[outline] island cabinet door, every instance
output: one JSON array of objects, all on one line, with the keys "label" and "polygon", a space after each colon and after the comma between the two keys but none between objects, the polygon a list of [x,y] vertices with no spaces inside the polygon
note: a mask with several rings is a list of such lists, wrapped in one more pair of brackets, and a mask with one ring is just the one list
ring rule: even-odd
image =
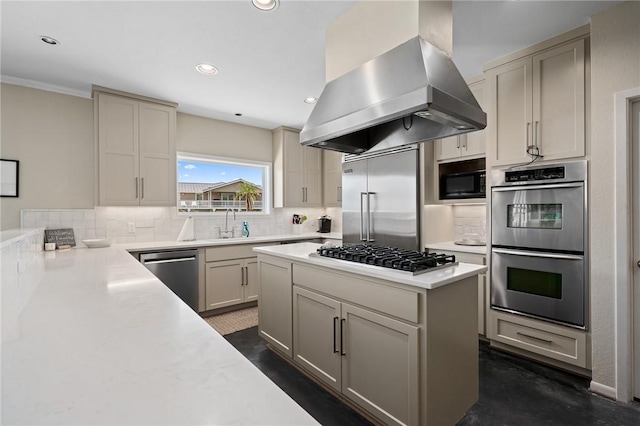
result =
[{"label": "island cabinet door", "polygon": [[306,370],[326,384],[339,392],[341,391],[340,327],[341,303],[335,300],[301,288],[293,286],[293,310],[294,360]]},{"label": "island cabinet door", "polygon": [[289,358],[293,357],[292,338],[292,293],[291,264],[271,257],[263,256],[258,256],[259,294],[258,308],[259,312],[259,335],[279,351]]},{"label": "island cabinet door", "polygon": [[342,361],[342,393],[347,397],[389,425],[419,425],[419,365],[418,328],[372,312],[344,303],[342,303],[342,316],[343,326],[341,355]]}]

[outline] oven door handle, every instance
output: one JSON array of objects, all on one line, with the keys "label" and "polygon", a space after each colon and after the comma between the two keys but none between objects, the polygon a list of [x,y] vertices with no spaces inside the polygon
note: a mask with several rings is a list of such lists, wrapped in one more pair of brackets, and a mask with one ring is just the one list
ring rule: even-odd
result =
[{"label": "oven door handle", "polygon": [[584,260],[584,256],[560,253],[550,253],[519,250],[492,248],[492,252],[500,254],[515,255],[522,256],[535,257],[556,259],[573,260],[577,260],[581,261]]},{"label": "oven door handle", "polygon": [[581,182],[577,182],[573,183],[563,183],[543,185],[525,185],[527,184],[520,185],[516,185],[505,187],[492,187],[492,191],[495,192],[519,191],[526,190],[547,189],[566,188],[580,188],[585,185]]}]

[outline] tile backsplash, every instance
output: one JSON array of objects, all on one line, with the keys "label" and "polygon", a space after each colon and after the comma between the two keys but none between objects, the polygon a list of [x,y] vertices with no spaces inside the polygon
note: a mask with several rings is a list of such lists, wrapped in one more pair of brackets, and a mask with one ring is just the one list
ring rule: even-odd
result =
[{"label": "tile backsplash", "polygon": [[[186,215],[178,215],[174,207],[97,207],[93,209],[22,209],[21,214],[21,228],[73,228],[77,245],[82,246],[81,239],[98,238],[110,238],[116,243],[163,241],[175,241],[187,217]],[[249,222],[250,236],[260,236],[292,233],[291,218],[294,213],[308,216],[309,220],[303,224],[303,232],[313,232],[318,229],[317,218],[325,213],[332,217],[332,232],[341,232],[341,209],[308,208],[286,209],[274,209],[269,216],[254,216],[237,213],[235,222],[230,212],[228,224],[229,230],[234,226],[241,226],[243,219]],[[195,239],[216,239],[225,225],[225,215],[217,216],[194,216]]]},{"label": "tile backsplash", "polygon": [[483,205],[453,205],[453,225],[454,241],[469,239],[478,239],[486,242],[486,227],[487,223],[486,214],[486,205],[482,204]]}]

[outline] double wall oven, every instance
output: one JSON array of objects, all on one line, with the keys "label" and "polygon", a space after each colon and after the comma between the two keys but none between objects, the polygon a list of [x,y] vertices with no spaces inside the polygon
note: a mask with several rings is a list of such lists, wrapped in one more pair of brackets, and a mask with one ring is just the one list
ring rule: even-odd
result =
[{"label": "double wall oven", "polygon": [[586,160],[561,164],[549,164],[492,171],[492,185],[491,302],[493,308],[521,314],[583,329],[587,328],[587,265],[585,254],[587,243],[587,165]]}]

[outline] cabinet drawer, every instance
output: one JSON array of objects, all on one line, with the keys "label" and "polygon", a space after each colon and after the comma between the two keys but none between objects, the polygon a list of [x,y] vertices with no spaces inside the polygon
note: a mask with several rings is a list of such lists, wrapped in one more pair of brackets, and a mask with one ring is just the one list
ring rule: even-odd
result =
[{"label": "cabinet drawer", "polygon": [[348,276],[297,264],[293,264],[293,283],[340,299],[361,305],[413,323],[418,323],[419,293],[362,279]]},{"label": "cabinet drawer", "polygon": [[253,257],[257,257],[257,253],[253,252],[253,247],[259,247],[279,244],[280,243],[268,242],[269,243],[249,244],[241,244],[207,248],[206,251],[206,262],[222,260]]},{"label": "cabinet drawer", "polygon": [[581,367],[586,368],[586,333],[538,321],[493,311],[493,325],[495,332],[491,339],[531,352]]}]

